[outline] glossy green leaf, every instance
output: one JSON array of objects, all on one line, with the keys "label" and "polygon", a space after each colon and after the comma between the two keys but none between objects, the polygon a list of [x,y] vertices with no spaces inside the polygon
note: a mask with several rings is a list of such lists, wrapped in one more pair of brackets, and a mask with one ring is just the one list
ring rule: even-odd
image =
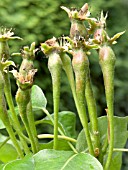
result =
[{"label": "glossy green leaf", "polygon": [[1,161],[5,163],[16,159],[18,156],[16,149],[10,144],[6,143],[1,149],[0,147],[0,161]]},{"label": "glossy green leaf", "polygon": [[45,96],[42,90],[39,86],[35,85],[33,85],[32,88],[31,98],[32,102],[32,107],[36,109],[43,108],[45,108],[47,104],[47,101]]},{"label": "glossy green leaf", "polygon": [[[124,148],[125,144],[127,140],[127,123],[128,125],[127,117],[114,117],[114,148]],[[106,137],[107,131],[107,117],[105,116],[98,118],[99,134],[100,132],[101,140],[102,145]],[[120,170],[122,162],[122,152],[114,152],[113,155],[113,157],[110,168],[112,170]],[[85,134],[83,130],[82,130],[78,137],[76,147],[79,152],[84,151],[87,149],[87,143],[85,138]],[[105,160],[107,155],[107,153],[104,157]],[[89,126],[90,128],[90,123]]]},{"label": "glossy green leaf", "polygon": [[103,170],[102,166],[101,165],[96,158],[95,158],[89,154],[84,153],[74,154],[74,152],[70,151],[63,151],[47,150],[43,150],[34,155],[35,165],[35,170],[40,170],[44,169],[53,170],[76,170],[74,169],[81,170],[86,170],[84,169],[91,170]]},{"label": "glossy green leaf", "polygon": [[29,156],[29,155],[24,158],[25,159],[20,160],[16,160],[9,163],[5,165],[3,169],[6,170],[35,170],[34,163],[34,158],[33,160],[32,156]]}]

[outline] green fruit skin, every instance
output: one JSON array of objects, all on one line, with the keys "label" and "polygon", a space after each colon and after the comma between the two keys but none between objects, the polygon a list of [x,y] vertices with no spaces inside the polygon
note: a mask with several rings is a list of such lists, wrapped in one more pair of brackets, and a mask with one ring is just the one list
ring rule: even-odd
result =
[{"label": "green fruit skin", "polygon": [[9,57],[10,56],[9,52],[9,49],[8,42],[5,40],[1,41],[0,42],[0,60],[6,61]]},{"label": "green fruit skin", "polygon": [[[53,87],[53,99],[58,100],[59,100],[60,96],[60,86],[61,74],[62,66],[62,62],[59,55],[56,53],[52,53],[54,54],[49,55],[48,63],[48,67],[51,74]],[[59,108],[58,103],[55,102],[55,104],[57,107],[56,109],[58,110]]]},{"label": "green fruit skin", "polygon": [[23,58],[23,60],[21,64],[19,72],[24,76],[26,76],[31,69],[34,69],[34,66],[33,61],[25,58]]},{"label": "green fruit skin", "polygon": [[0,118],[3,122],[6,128],[7,132],[8,132],[11,139],[15,146],[17,151],[19,154],[22,159],[23,157],[23,153],[17,141],[13,130],[10,123],[9,117],[7,112],[6,103],[4,95],[4,81],[3,76],[0,70],[0,105],[1,103],[0,110]]},{"label": "green fruit skin", "polygon": [[61,57],[62,62],[63,66],[63,68],[68,78],[69,84],[70,84],[73,95],[74,97],[76,92],[75,91],[75,86],[74,75],[72,66],[72,62],[70,58],[67,54],[62,54]]},{"label": "green fruit skin", "polygon": [[53,96],[54,112],[54,144],[53,148],[56,149],[57,149],[58,141],[58,114],[59,110],[60,94],[60,88],[61,78],[62,62],[60,57],[58,53],[54,52],[49,55],[48,63],[48,67],[51,74],[52,80],[53,92]]},{"label": "green fruit skin", "polygon": [[87,30],[85,26],[83,21],[75,20],[77,19],[72,19],[71,22],[70,35],[71,39],[73,39],[78,36],[80,36],[86,38],[87,36]]},{"label": "green fruit skin", "polygon": [[77,48],[73,50],[73,57],[72,64],[75,75],[76,87],[76,92],[78,107],[78,113],[83,127],[85,132],[86,138],[88,145],[90,154],[94,155],[94,152],[90,136],[88,125],[88,119],[86,113],[85,95],[85,89],[86,77],[88,72],[89,66],[89,62],[85,52],[84,53],[83,49]]},{"label": "green fruit skin", "polygon": [[[81,49],[76,49],[75,51],[74,49],[73,56],[72,65],[75,73],[76,79],[76,90],[77,92],[81,91],[85,91],[85,87],[86,77],[89,67],[89,62],[85,52]],[[82,94],[83,98],[85,98],[85,93]]]},{"label": "green fruit skin", "polygon": [[7,112],[5,99],[4,96],[4,83],[3,76],[0,70],[0,105],[1,103],[0,110],[0,117],[1,119],[5,125],[6,126],[8,126],[9,120]]},{"label": "green fruit skin", "polygon": [[107,106],[108,125],[108,138],[109,142],[108,157],[105,166],[105,170],[108,170],[111,162],[112,158],[114,143],[114,122],[113,124],[114,108],[113,104],[114,102],[114,73],[116,58],[114,53],[111,47],[104,45],[99,51],[99,62],[102,70],[104,82],[106,98]]},{"label": "green fruit skin", "polygon": [[[98,125],[97,112],[96,103],[93,93],[91,82],[90,74],[90,70],[88,70],[88,73],[86,79],[86,86],[85,93],[86,101],[88,109],[89,116],[91,125],[92,133],[93,141],[94,139],[93,143],[95,155],[97,157],[99,157],[99,160],[102,161],[101,154],[102,156],[100,145],[100,137],[98,129]],[[100,157],[99,155],[100,153]]]},{"label": "green fruit skin", "polygon": [[86,75],[88,71],[88,60],[85,53],[84,53],[82,49],[75,49],[73,53],[73,57],[72,64],[75,75],[76,87],[76,93],[79,104],[79,106],[83,111],[83,112],[80,117],[82,123],[85,123],[87,121],[85,117],[86,112],[85,105],[85,89]]},{"label": "green fruit skin", "polygon": [[101,48],[99,52],[99,61],[102,71],[104,80],[105,90],[107,103],[107,107],[111,106],[112,104],[113,106],[114,94],[114,74],[115,64],[116,58],[114,53],[112,49],[110,49],[112,48],[108,46],[105,46],[101,47]]}]

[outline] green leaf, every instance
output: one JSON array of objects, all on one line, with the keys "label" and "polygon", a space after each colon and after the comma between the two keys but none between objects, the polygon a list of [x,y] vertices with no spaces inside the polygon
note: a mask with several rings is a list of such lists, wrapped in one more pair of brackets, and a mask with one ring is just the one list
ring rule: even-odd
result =
[{"label": "green leaf", "polygon": [[[115,126],[114,132],[115,136],[114,134],[114,148],[124,148],[125,145],[127,140],[127,123],[128,125],[126,117],[120,118],[122,117],[118,118],[120,117],[116,117],[114,121],[114,128]],[[121,169],[122,161],[122,152],[115,152],[114,151],[113,156],[110,167],[111,170],[119,170]],[[107,154],[104,156],[107,157]]]},{"label": "green leaf", "polygon": [[[76,137],[76,129],[75,131],[76,118],[74,113],[69,111],[62,111],[64,112],[59,112],[59,125],[61,130],[64,131],[67,136],[72,137]],[[43,110],[44,107],[45,109],[47,102],[47,101],[41,89],[41,88],[36,85],[33,85],[32,90],[31,97],[32,101],[32,105],[33,109],[39,109]],[[47,116],[43,119],[45,120],[49,120],[49,117]],[[54,120],[54,114],[51,114],[51,116]],[[52,125],[52,123],[51,121],[46,123],[51,123]]]},{"label": "green leaf", "polygon": [[40,143],[39,146],[39,150],[48,149],[52,149],[53,147],[53,139],[52,141],[45,143]]},{"label": "green leaf", "polygon": [[[48,124],[53,126],[53,122],[51,120],[50,121],[48,117],[45,117],[44,119],[37,121],[36,120],[36,125],[41,124]],[[58,122],[58,127],[64,132],[62,125]]]},{"label": "green leaf", "polygon": [[46,98],[43,92],[39,86],[35,85],[32,86],[32,91],[31,95],[32,105],[33,109],[36,108],[37,109],[42,108],[46,108],[47,102]]},{"label": "green leaf", "polygon": [[61,125],[62,123],[62,126],[67,136],[74,138],[76,137],[76,128],[75,130],[76,126],[76,117],[75,113],[68,111],[61,111],[63,112],[59,112],[59,121]]},{"label": "green leaf", "polygon": [[0,170],[3,170],[4,164],[0,164]]},{"label": "green leaf", "polygon": [[[69,150],[71,150],[70,146],[69,146],[67,141],[60,139],[58,139],[58,143],[57,150],[71,151]],[[53,140],[47,143],[41,143],[40,146],[40,150],[47,149],[52,149],[53,147]]]},{"label": "green leaf", "polygon": [[[127,117],[114,117],[114,148],[124,148],[125,144],[127,140],[127,126],[128,122],[127,121]],[[101,140],[102,145],[106,137],[107,129],[107,117],[105,116],[98,118],[98,121],[99,131],[101,139]],[[120,170],[122,162],[122,152],[114,152],[113,155],[113,157],[110,168],[112,170]],[[79,135],[77,139],[77,142],[76,147],[79,152],[85,151],[87,148],[87,143],[85,138],[85,134],[83,130],[82,130]],[[106,158],[107,154],[104,156],[104,160]],[[89,129],[90,127],[90,122],[89,124]]]},{"label": "green leaf", "polygon": [[[66,135],[73,138],[76,137],[76,132],[75,128],[76,122],[76,118],[75,113],[68,111],[63,111],[58,113],[58,117],[59,123],[65,134]],[[54,114],[51,114],[51,115],[54,120]],[[49,119],[47,116],[45,119],[49,120]]]},{"label": "green leaf", "polygon": [[18,156],[16,149],[10,144],[6,143],[1,149],[0,147],[0,161],[1,161],[5,163],[16,159]]},{"label": "green leaf", "polygon": [[[0,132],[0,143],[1,143],[5,141],[8,137],[9,136],[2,135]],[[2,144],[0,144],[0,145],[1,145]]]},{"label": "green leaf", "polygon": [[33,156],[27,155],[24,159],[20,160],[16,160],[9,163],[4,166],[4,170],[35,170],[34,163],[34,159],[31,157]]},{"label": "green leaf", "polygon": [[[59,127],[64,134],[69,137],[76,138],[76,132],[75,127],[76,121],[76,117],[74,113],[69,111],[62,111],[64,112],[59,112]],[[71,150],[71,148],[69,146],[67,141],[63,140],[60,140],[59,138],[58,145],[58,150]],[[47,148],[46,149],[54,148],[53,147],[53,142],[49,142],[51,143],[45,144],[43,142],[41,149]],[[47,115],[43,120],[40,121],[43,123],[44,123],[48,124],[53,125],[53,124]],[[51,116],[54,120],[54,114],[51,114]],[[39,120],[37,123],[40,122]]]},{"label": "green leaf", "polygon": [[70,151],[60,151],[52,150],[48,149],[50,150],[43,150],[39,152],[35,155],[34,154],[35,166],[35,170],[49,169],[50,170],[76,170],[74,169],[81,170],[86,170],[84,169],[90,170],[94,169],[95,170],[103,170],[103,169],[101,165],[98,160],[89,154],[83,153],[74,154],[74,152]]},{"label": "green leaf", "polygon": [[0,129],[4,129],[5,127],[5,126],[0,118]]}]

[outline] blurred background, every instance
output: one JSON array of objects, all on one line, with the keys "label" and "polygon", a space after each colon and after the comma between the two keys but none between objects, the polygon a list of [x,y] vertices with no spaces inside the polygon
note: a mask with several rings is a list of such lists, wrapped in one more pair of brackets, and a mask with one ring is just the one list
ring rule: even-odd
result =
[{"label": "blurred background", "polygon": [[[29,45],[35,41],[38,49],[40,43],[54,36],[58,37],[62,35],[69,35],[70,22],[66,13],[59,6],[74,7],[80,8],[85,2],[89,3],[91,13],[92,17],[98,17],[103,9],[104,13],[108,12],[107,26],[107,30],[111,38],[115,33],[126,30],[126,33],[119,39],[117,44],[113,46],[117,59],[115,73],[115,115],[120,116],[128,116],[128,51],[128,0],[90,0],[79,0],[53,0],[55,1],[47,0],[21,0],[2,0],[0,3],[0,26],[4,26],[8,28],[13,28],[15,34],[23,38],[23,41],[16,40],[9,42],[10,48],[10,53],[17,52],[21,50],[23,46]],[[98,62],[98,57],[96,52],[92,52],[90,59],[91,78],[92,80],[93,89],[97,104],[98,116],[105,115],[106,102],[105,100],[104,89],[101,71]],[[35,62],[35,67],[39,70],[35,77],[35,84],[39,85],[43,90],[45,94],[48,101],[47,107],[51,114],[53,109],[52,100],[52,88],[50,74],[47,67],[47,60],[41,52],[37,54]],[[60,111],[68,110],[76,112],[69,85],[66,77],[63,72],[62,78]],[[122,170],[126,170],[128,166],[128,155],[124,154],[123,165]],[[11,76],[12,88],[12,93],[15,95],[17,87],[14,79]],[[16,57],[12,59],[19,65],[22,59]],[[78,120],[77,119],[77,131],[82,130]],[[38,119],[41,115],[37,115]]]}]

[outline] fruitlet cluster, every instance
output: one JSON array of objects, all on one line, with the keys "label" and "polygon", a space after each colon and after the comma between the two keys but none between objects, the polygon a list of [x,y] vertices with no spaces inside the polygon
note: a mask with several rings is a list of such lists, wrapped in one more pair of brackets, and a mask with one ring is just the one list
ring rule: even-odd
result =
[{"label": "fruitlet cluster", "polygon": [[[53,149],[57,150],[58,146],[59,134],[64,135],[64,134],[60,129],[58,124],[61,86],[62,72],[64,70],[67,76],[71,89],[77,111],[84,130],[88,148],[88,152],[99,160],[103,164],[105,170],[109,169],[112,158],[114,143],[114,92],[114,71],[116,59],[113,49],[111,47],[124,32],[117,33],[111,39],[106,31],[106,25],[107,13],[104,17],[103,10],[98,18],[93,18],[92,19],[87,2],[80,9],[72,8],[70,9],[64,6],[60,7],[67,12],[71,25],[69,36],[54,37],[45,41],[37,50],[35,47],[35,43],[32,43],[30,47],[26,46],[21,51],[21,53],[16,53],[12,55],[22,56],[22,62],[18,71],[13,61],[9,60],[10,58],[8,43],[8,40],[15,39],[22,39],[13,35],[12,29],[1,28],[0,41],[0,118],[3,122],[10,137],[20,157],[23,158],[25,154],[29,154],[30,152],[37,153],[39,150],[39,145],[32,107],[31,95],[31,91],[35,74],[38,71],[34,67],[35,52],[41,49],[48,59],[48,68],[51,74],[53,91],[54,119],[50,118],[54,126],[54,140]],[[94,96],[91,81],[89,63],[89,55],[91,55],[90,50],[97,50],[99,57],[99,62],[103,75],[106,99],[106,111],[108,122],[107,142],[109,143],[108,154],[106,161],[103,160],[104,154],[100,141],[100,135],[98,125],[96,102]],[[11,86],[9,76],[10,72],[14,74],[18,87],[16,95],[16,101],[20,117],[28,135],[26,136],[24,133],[14,108],[11,92]],[[86,111],[88,108],[89,118],[91,126],[91,130],[89,129],[88,122],[88,117]],[[12,114],[9,115],[7,111],[6,101]],[[15,133],[18,135],[21,146],[16,140]],[[73,145],[69,142],[70,147],[77,152]],[[13,70],[9,71],[9,66],[12,64]]]}]

